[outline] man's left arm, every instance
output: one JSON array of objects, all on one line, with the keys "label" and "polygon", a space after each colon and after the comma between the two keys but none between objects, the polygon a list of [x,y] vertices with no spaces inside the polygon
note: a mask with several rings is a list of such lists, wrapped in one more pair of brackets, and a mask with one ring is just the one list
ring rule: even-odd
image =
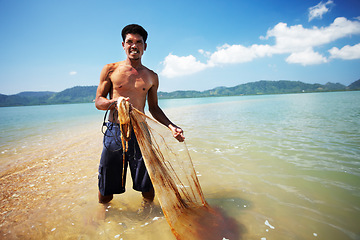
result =
[{"label": "man's left arm", "polygon": [[148,94],[148,102],[149,110],[152,116],[158,121],[169,128],[172,132],[174,137],[180,142],[183,142],[185,139],[182,129],[170,121],[168,118],[159,106],[158,103],[157,91],[158,89],[158,78],[157,74],[155,74],[153,86],[149,89]]}]

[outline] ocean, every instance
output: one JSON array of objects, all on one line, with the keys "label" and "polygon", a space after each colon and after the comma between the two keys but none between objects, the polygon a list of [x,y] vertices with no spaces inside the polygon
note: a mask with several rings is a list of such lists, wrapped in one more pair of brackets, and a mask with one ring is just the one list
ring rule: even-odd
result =
[{"label": "ocean", "polygon": [[[230,217],[236,219],[242,239],[276,240],[285,239],[360,239],[360,91],[348,92],[312,93],[294,94],[160,100],[159,104],[170,119],[184,129],[187,145],[206,199],[211,206],[219,207]],[[105,111],[97,111],[93,103],[81,104],[17,107],[0,108],[0,184],[2,190],[0,194],[0,239],[152,239],[160,240],[175,239],[156,199],[152,212],[145,215],[136,213],[141,203],[141,194],[131,189],[131,180],[127,181],[127,190],[125,194],[115,196],[109,205],[103,206],[97,202],[97,170],[102,147],[102,137],[101,128]]]}]

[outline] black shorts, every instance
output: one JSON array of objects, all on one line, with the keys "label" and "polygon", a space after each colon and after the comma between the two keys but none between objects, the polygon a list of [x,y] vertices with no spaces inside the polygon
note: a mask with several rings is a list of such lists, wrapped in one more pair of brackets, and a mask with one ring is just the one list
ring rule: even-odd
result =
[{"label": "black shorts", "polygon": [[[106,123],[107,129],[104,136],[104,144],[99,167],[98,184],[101,195],[105,196],[113,194],[120,194],[125,192],[125,184],[127,168],[129,165],[133,182],[133,190],[144,192],[149,192],[153,187],[142,156],[137,140],[133,131],[131,134],[131,138],[128,142],[128,149],[125,153],[125,164],[123,167],[123,151],[121,141],[121,137],[120,126],[115,123],[110,122]],[[124,171],[124,178],[123,175],[123,169]]]}]

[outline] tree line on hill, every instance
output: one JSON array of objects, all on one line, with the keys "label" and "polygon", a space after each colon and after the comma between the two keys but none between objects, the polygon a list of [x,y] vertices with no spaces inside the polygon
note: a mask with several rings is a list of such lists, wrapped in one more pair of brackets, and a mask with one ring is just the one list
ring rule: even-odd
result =
[{"label": "tree line on hill", "polygon": [[[243,84],[232,87],[218,87],[210,90],[202,91],[188,91],[158,92],[158,98],[194,98],[201,97],[224,96],[258,95],[263,94],[276,94],[299,93],[319,92],[340,91],[360,90],[360,79],[347,86],[339,83],[313,84],[304,83],[299,81],[289,81],[285,80],[275,81],[265,81],[265,80]],[[0,94],[0,107],[13,106],[46,105],[53,104],[86,103],[93,102],[95,98],[97,86],[77,86],[60,92],[23,92],[13,95],[8,95]]]}]

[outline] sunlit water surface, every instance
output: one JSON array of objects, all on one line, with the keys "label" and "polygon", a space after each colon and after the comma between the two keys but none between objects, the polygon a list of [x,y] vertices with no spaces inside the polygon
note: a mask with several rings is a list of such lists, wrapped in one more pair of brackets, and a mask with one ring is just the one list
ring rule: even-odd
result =
[{"label": "sunlit water surface", "polygon": [[[242,239],[360,239],[360,92],[338,92],[334,93],[322,93],[169,100],[161,100],[160,104],[168,116],[184,129],[189,149],[206,199],[213,206],[221,207],[230,217],[235,218],[241,228]],[[166,240],[174,238],[156,200],[151,212],[137,213],[141,203],[141,196],[128,185],[126,194],[116,196],[109,205],[103,206],[97,202],[97,169],[102,146],[102,134],[100,130],[104,113],[96,110],[92,104],[0,108],[0,189],[0,239],[146,239]]]}]

